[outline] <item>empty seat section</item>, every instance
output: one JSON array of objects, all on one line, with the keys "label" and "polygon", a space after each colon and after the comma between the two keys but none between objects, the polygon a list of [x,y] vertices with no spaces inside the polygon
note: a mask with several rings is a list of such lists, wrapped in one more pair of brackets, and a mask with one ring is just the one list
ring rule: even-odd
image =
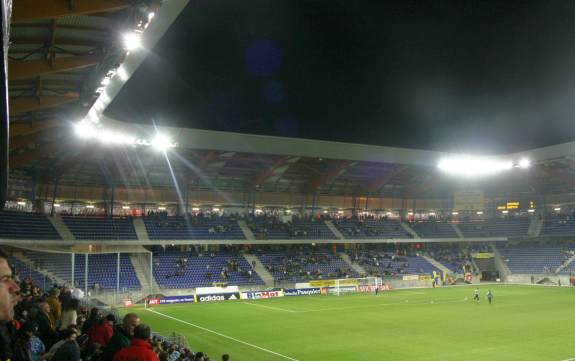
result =
[{"label": "empty seat section", "polygon": [[346,238],[355,238],[359,239],[372,238],[412,238],[412,235],[401,226],[400,222],[396,220],[380,219],[370,219],[360,220],[352,218],[347,219],[342,219],[333,222],[334,224]]},{"label": "empty seat section", "polygon": [[425,238],[457,238],[458,236],[450,223],[443,222],[429,221],[423,222],[411,222],[410,226],[420,237]]},{"label": "empty seat section", "polygon": [[59,240],[61,238],[49,220],[45,215],[21,212],[0,211],[0,237],[3,238],[28,239],[46,239]]},{"label": "empty seat section", "polygon": [[[224,282],[230,285],[262,285],[264,283],[251,266],[242,256],[233,253],[225,252],[210,252],[203,254],[197,254],[189,252],[182,252],[174,250],[161,250],[154,252],[153,273],[155,279],[159,286],[166,288],[190,288],[211,286],[216,282]],[[222,270],[226,268],[227,277],[222,277]],[[236,269],[230,265],[234,263],[238,264]]]},{"label": "empty seat section", "polygon": [[519,217],[515,218],[496,218],[479,221],[469,221],[460,223],[459,227],[465,237],[517,237],[526,236],[531,220],[530,218],[524,217]]},{"label": "empty seat section", "polygon": [[64,216],[62,218],[64,222],[77,239],[82,240],[137,240],[137,236],[131,218],[115,218],[93,217],[78,217]]}]

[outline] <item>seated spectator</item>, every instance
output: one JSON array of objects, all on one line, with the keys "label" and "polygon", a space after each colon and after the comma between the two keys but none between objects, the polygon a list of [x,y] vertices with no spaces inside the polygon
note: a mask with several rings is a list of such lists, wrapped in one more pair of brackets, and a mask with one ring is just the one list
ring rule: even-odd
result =
[{"label": "seated spectator", "polygon": [[159,361],[158,357],[154,352],[150,342],[151,336],[151,330],[149,326],[145,324],[141,324],[134,328],[133,334],[133,338],[131,342],[131,346],[124,348],[117,353],[114,358],[114,361],[131,361],[135,360],[142,361]]},{"label": "seated spectator", "polygon": [[78,335],[78,331],[74,327],[70,327],[62,333],[64,337],[64,341],[57,349],[50,361],[80,361],[80,349],[76,339]]}]

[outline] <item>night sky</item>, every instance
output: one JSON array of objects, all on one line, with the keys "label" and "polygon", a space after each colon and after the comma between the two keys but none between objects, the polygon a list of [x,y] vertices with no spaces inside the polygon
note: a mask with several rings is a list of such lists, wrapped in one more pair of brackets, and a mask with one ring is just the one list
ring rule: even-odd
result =
[{"label": "night sky", "polygon": [[438,150],[491,153],[515,151],[575,140],[575,1],[512,1],[508,0],[488,1],[353,1],[347,0],[311,1],[242,1],[192,0],[108,109],[107,114],[128,121],[206,129]]}]

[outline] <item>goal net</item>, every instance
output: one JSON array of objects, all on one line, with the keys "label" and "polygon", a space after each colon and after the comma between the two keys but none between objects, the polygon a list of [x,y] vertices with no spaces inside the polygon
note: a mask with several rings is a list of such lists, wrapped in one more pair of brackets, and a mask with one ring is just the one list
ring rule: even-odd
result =
[{"label": "goal net", "polygon": [[338,296],[344,293],[357,292],[374,292],[382,286],[382,279],[378,277],[367,277],[363,278],[358,278],[336,279],[334,284],[333,293]]}]

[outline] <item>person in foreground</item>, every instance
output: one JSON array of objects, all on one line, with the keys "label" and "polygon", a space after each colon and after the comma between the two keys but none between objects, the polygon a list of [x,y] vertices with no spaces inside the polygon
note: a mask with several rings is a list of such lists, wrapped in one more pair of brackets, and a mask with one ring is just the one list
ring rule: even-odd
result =
[{"label": "person in foreground", "polygon": [[135,327],[130,347],[124,348],[117,353],[114,358],[114,361],[160,361],[154,350],[150,342],[151,338],[151,330],[149,326],[145,324],[141,324]]}]

